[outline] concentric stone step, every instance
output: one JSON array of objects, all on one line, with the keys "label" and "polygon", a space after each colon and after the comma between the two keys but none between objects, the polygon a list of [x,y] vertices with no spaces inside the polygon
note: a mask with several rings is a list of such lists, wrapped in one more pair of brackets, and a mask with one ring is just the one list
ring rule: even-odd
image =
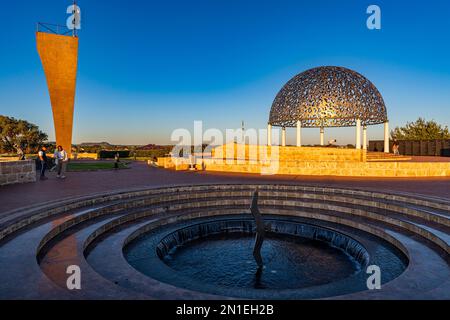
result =
[{"label": "concentric stone step", "polygon": [[[147,232],[153,228],[160,226],[160,223],[151,222],[147,224],[141,224],[125,229],[118,233],[114,233],[110,234],[111,239],[107,238],[102,240],[90,254],[88,260],[93,263],[93,267],[106,277],[110,277],[114,279],[121,279],[121,271],[112,267],[100,258],[106,255],[111,255],[111,251],[120,252],[123,245],[140,234]],[[352,220],[340,218],[334,220],[332,216],[322,215],[318,215],[317,218],[322,221],[338,222],[349,226],[361,228],[390,240],[399,247],[404,247],[405,252],[411,253],[411,246],[415,246],[418,242],[409,240],[406,242],[403,241],[407,238],[399,237],[397,232],[387,229],[383,229],[378,226],[363,225]],[[441,268],[445,263],[438,254],[431,251],[426,246],[422,246],[422,250],[413,253],[414,257],[409,254],[410,261],[415,265],[417,263],[424,265],[423,268],[431,268],[433,271],[433,266],[427,266],[427,263],[436,263],[436,259],[441,262],[437,264]],[[135,290],[142,290],[151,291],[151,287],[145,285],[140,287],[139,283],[126,281],[124,285]],[[209,213],[203,212],[206,215],[212,215],[235,214],[241,210],[235,209],[221,210],[215,210]],[[123,265],[127,264],[121,253],[115,256],[114,265]],[[441,281],[447,277],[449,273],[441,273],[438,277]],[[392,298],[399,297],[394,293],[383,294],[386,298],[390,297]],[[429,290],[430,282],[422,283],[424,288]],[[192,214],[192,217],[200,217],[201,213],[196,214]],[[128,268],[128,272],[132,274],[135,272]],[[434,257],[427,262],[427,257]],[[294,213],[298,215],[302,215],[299,211]],[[419,291],[422,287],[414,288]],[[283,214],[287,214],[290,212],[284,211]],[[411,272],[415,272],[413,268]]]},{"label": "concentric stone step", "polygon": [[[145,299],[149,298],[210,299],[215,296],[174,287],[146,277],[130,267],[123,257],[122,251],[124,244],[142,233],[167,224],[208,216],[235,215],[248,212],[251,196],[256,187],[260,189],[260,209],[265,214],[294,216],[326,223],[359,229],[387,240],[408,255],[411,264],[403,275],[394,281],[398,286],[387,285],[383,292],[350,294],[347,298],[380,298],[411,297],[432,298],[445,291],[448,286],[450,245],[450,204],[447,200],[436,198],[427,198],[405,194],[307,186],[261,185],[206,185],[123,191],[113,194],[62,200],[14,211],[4,216],[0,222],[0,268],[5,271],[0,275],[0,297],[8,299],[21,298],[44,299],[48,298],[77,299]],[[69,264],[75,264],[82,267],[86,283],[85,289],[80,292],[65,290],[64,269]],[[404,292],[394,288],[405,287],[404,279],[411,279],[417,286],[415,290]],[[426,285],[415,278],[432,277],[431,285]],[[31,283],[30,287],[21,287],[14,279],[22,283]],[[412,274],[423,269],[423,275]],[[104,261],[94,257],[107,257]],[[422,289],[419,295],[417,287]]]},{"label": "concentric stone step", "polygon": [[391,154],[393,153],[375,152],[367,152],[367,161],[372,161],[376,162],[383,161],[409,161],[413,158],[407,156],[397,155]]}]

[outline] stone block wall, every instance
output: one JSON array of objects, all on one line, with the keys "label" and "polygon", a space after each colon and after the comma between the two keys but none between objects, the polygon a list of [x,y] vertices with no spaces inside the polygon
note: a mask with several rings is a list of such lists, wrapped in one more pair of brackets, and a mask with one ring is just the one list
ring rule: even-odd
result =
[{"label": "stone block wall", "polygon": [[[376,161],[366,162],[367,154],[364,150],[348,149],[326,148],[292,147],[267,148],[269,152],[267,158],[259,157],[263,152],[267,154],[263,147],[258,147],[256,156],[249,156],[248,145],[240,158],[232,152],[237,148],[231,149],[231,156],[227,158],[225,147],[219,147],[215,149],[211,158],[197,159],[197,170],[228,172],[262,174],[296,175],[309,176],[335,176],[358,177],[450,177],[450,162],[417,162],[391,161]],[[189,159],[158,158],[158,166],[168,169],[183,170],[189,170]],[[274,157],[274,150],[278,151]]]},{"label": "stone block wall", "polygon": [[71,159],[77,160],[86,159],[94,160],[98,160],[98,154],[96,153],[74,153],[71,155]]},{"label": "stone block wall", "polygon": [[213,149],[212,154],[212,159],[230,159],[254,161],[262,160],[293,161],[334,161],[357,162],[362,162],[366,161],[366,152],[363,150],[334,148],[318,147],[296,147],[288,146],[284,147],[280,146],[272,147],[268,146],[244,145],[239,145],[231,143]]},{"label": "stone block wall", "polygon": [[6,185],[23,183],[36,182],[36,171],[35,162],[32,160],[26,160],[24,161],[0,161],[0,186]]},{"label": "stone block wall", "polygon": [[450,162],[432,162],[428,163],[424,162],[355,162],[333,161],[303,161],[281,162],[283,161],[264,163],[251,163],[247,161],[241,164],[235,163],[229,164],[213,159],[205,159],[206,169],[208,171],[235,172],[261,174],[265,169],[265,174],[293,175],[316,176],[379,177],[450,177]]}]

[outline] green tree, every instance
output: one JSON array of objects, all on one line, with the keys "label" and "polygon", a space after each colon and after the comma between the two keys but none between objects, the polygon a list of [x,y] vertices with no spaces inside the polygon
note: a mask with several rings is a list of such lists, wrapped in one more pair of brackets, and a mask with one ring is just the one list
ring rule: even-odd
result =
[{"label": "green tree", "polygon": [[44,133],[35,125],[24,120],[17,120],[17,119],[0,115],[0,149],[6,152],[16,152],[19,147],[23,149],[26,153],[35,152],[40,145],[47,140],[48,136]]},{"label": "green tree", "polygon": [[391,138],[398,140],[425,140],[446,139],[450,139],[450,133],[448,128],[446,125],[445,127],[439,124],[434,120],[428,121],[420,117],[417,121],[413,122],[409,122],[403,127],[397,127],[391,131]]}]

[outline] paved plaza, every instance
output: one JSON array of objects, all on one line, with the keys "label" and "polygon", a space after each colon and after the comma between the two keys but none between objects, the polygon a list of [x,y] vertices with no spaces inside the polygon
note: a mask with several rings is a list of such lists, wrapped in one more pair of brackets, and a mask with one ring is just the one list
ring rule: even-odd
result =
[{"label": "paved plaza", "polygon": [[[179,172],[149,167],[145,162],[133,162],[128,170],[87,172],[68,172],[66,180],[57,180],[54,173],[49,174],[50,179],[45,181],[39,181],[35,183],[0,187],[0,193],[1,213],[20,208],[34,205],[45,202],[78,196],[84,196],[99,193],[106,193],[133,188],[156,187],[182,185],[193,185],[227,183],[233,184],[240,183],[296,184],[303,185],[332,186],[388,192],[404,192],[448,199],[450,198],[450,178],[360,178],[328,177],[278,175],[270,176],[262,176],[258,174],[219,173],[203,172]],[[421,160],[417,157],[416,162]]]},{"label": "paved plaza", "polygon": [[[406,255],[409,261],[403,273],[378,291],[360,290],[340,293],[331,287],[316,286],[317,292],[300,291],[295,295],[277,292],[282,299],[325,297],[338,299],[447,299],[450,285],[448,262],[449,239],[448,232],[448,219],[450,191],[450,178],[381,179],[291,176],[266,176],[247,174],[196,172],[180,172],[155,168],[143,162],[132,162],[129,169],[113,171],[69,172],[66,180],[58,180],[51,172],[48,180],[34,183],[0,187],[0,200],[3,204],[0,216],[3,240],[0,252],[0,298],[8,299],[214,299],[234,296],[233,292],[214,293],[170,284],[136,271],[124,258],[123,249],[129,238],[144,234],[154,226],[217,216],[237,215],[248,210],[251,193],[258,184],[263,194],[261,203],[264,215],[281,215],[305,219],[329,230],[351,234],[370,251],[370,257],[377,255],[373,240],[365,239],[359,232],[364,231],[388,242]],[[76,265],[83,269],[83,291],[70,291],[66,289],[67,265]]]}]

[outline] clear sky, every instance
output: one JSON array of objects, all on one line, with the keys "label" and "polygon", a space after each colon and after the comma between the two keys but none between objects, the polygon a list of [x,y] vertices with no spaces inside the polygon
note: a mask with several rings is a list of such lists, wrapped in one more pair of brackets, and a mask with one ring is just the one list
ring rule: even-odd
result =
[{"label": "clear sky", "polygon": [[[423,116],[450,125],[450,0],[409,1],[403,0],[317,0],[313,1],[287,0],[159,0],[78,0],[82,13],[82,28],[80,35],[79,67],[75,113],[74,142],[106,141],[119,144],[170,143],[170,133],[177,128],[193,129],[193,120],[203,120],[205,128],[238,128],[243,119],[248,127],[265,129],[272,102],[280,88],[293,76],[309,68],[324,65],[344,66],[358,71],[373,82],[384,97],[392,127]],[[3,1],[0,10],[1,27],[0,32],[1,53],[0,66],[0,113],[36,123],[54,139],[51,109],[45,79],[36,49],[35,37],[36,21],[64,24],[67,18],[66,9],[71,0]],[[366,8],[372,4],[380,5],[382,12],[382,30],[369,31],[366,26]],[[337,138],[340,143],[353,142],[354,128],[326,130],[326,139]],[[304,129],[305,143],[318,143],[319,129]],[[382,139],[382,126],[369,127],[369,139]],[[287,141],[293,143],[296,136],[293,132]]]}]

